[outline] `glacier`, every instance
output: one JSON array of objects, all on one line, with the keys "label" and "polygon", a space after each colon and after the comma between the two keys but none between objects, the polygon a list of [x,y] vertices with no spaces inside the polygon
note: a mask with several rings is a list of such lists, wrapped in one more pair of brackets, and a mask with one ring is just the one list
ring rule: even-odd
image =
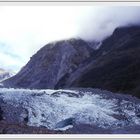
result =
[{"label": "glacier", "polygon": [[105,90],[97,89],[64,89],[54,90],[50,89],[42,90],[17,89],[12,88],[0,88],[0,110],[2,110],[1,117],[5,120],[10,123],[25,123],[30,126],[34,126],[38,127],[42,126],[52,130],[60,130],[64,131],[65,130],[73,127],[73,125],[80,124],[86,124],[95,125],[102,128],[106,129],[111,128],[119,128],[127,126],[140,125],[140,99],[133,97],[129,95],[124,95],[110,92]]}]

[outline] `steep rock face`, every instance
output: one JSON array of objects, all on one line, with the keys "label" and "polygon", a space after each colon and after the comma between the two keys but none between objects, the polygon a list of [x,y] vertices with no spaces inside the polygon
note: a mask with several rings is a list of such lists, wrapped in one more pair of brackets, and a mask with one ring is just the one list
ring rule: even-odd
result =
[{"label": "steep rock face", "polygon": [[[140,97],[140,54],[140,28],[139,26],[136,26],[132,27],[127,27],[117,28],[112,35],[103,42],[101,47],[96,53],[93,57],[94,62],[91,66],[84,70],[84,73],[82,74],[76,79],[69,84],[69,86],[80,87],[94,87],[98,88],[107,89],[113,91],[128,93]],[[68,80],[68,84],[70,82],[69,81],[70,77]]]},{"label": "steep rock face", "polygon": [[61,78],[68,75],[77,69],[77,67],[87,59],[90,57],[94,50],[84,41],[80,39],[71,39],[69,40],[65,40],[57,42],[51,43],[45,46],[34,55],[27,64],[18,74],[4,82],[5,85],[13,87],[33,88],[43,89],[41,88],[55,88],[55,86]]}]

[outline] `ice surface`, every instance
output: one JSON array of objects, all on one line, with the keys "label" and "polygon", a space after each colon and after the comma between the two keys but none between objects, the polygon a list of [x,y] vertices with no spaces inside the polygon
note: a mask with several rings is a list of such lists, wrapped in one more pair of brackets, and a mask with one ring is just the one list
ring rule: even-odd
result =
[{"label": "ice surface", "polygon": [[[21,107],[21,112],[18,117],[25,118],[23,117],[28,117],[27,125],[34,126],[42,126],[46,127],[50,129],[55,129],[64,130],[70,128],[74,124],[87,124],[96,125],[103,128],[121,127],[122,126],[129,125],[140,124],[140,119],[138,116],[139,112],[140,104],[130,100],[123,99],[121,100],[114,96],[114,98],[105,98],[102,93],[106,92],[105,96],[109,96],[109,92],[107,95],[107,91],[104,91],[96,89],[91,92],[87,91],[83,91],[84,94],[82,96],[78,97],[75,96],[71,97],[68,96],[69,93],[80,94],[78,93],[82,91],[74,90],[62,90],[64,89],[57,90],[53,90],[49,89],[45,90],[38,90],[18,89],[12,89],[0,88],[0,99],[2,99],[5,105],[9,105],[15,107]],[[51,96],[57,92],[61,93],[65,92],[65,94],[59,94],[59,96]],[[59,122],[63,122],[62,123],[61,127],[56,127]],[[13,110],[8,111],[4,113],[12,113]],[[70,118],[72,118],[72,122],[67,120]]]}]

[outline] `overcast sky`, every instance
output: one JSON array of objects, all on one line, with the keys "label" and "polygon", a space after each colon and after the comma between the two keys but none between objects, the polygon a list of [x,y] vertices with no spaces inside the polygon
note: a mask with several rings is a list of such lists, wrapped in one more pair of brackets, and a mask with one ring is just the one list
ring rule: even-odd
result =
[{"label": "overcast sky", "polygon": [[139,24],[140,18],[140,7],[129,7],[123,6],[119,7],[95,6],[8,6],[0,6],[0,67],[17,71],[23,66],[27,63],[31,56],[42,47],[49,42],[58,40],[63,39],[78,37],[82,38],[86,40],[95,40],[99,41],[104,39],[107,36],[111,35],[113,31],[116,27],[131,24]]}]

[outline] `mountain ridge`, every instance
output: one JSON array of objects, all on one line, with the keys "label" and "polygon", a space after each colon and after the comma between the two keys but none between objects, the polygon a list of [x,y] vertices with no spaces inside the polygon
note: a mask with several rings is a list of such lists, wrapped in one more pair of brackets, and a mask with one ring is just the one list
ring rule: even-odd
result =
[{"label": "mountain ridge", "polygon": [[[49,43],[39,50],[36,54],[32,56],[30,60],[22,69],[17,75],[9,79],[4,81],[5,86],[13,87],[32,88],[42,89],[49,88],[55,89],[64,88],[79,87],[90,88],[97,88],[106,89],[115,92],[122,92],[131,94],[135,96],[140,97],[140,90],[139,86],[140,80],[140,74],[139,70],[140,62],[140,55],[139,57],[140,49],[140,26],[129,26],[125,27],[120,27],[116,28],[111,36],[102,41],[99,48],[96,46],[100,44],[95,42],[88,44],[90,43],[81,39],[76,39],[64,40],[53,43]],[[93,44],[97,44],[92,47]]]},{"label": "mountain ridge", "polygon": [[88,58],[89,58],[93,51],[95,51],[93,48],[89,47],[89,46],[84,40],[80,39],[72,39],[68,40],[64,40],[49,44],[46,45],[42,48],[34,55],[33,55],[28,63],[21,70],[18,74],[11,78],[3,82],[7,85],[10,86],[14,87],[33,88],[55,88],[56,83],[62,78],[65,74],[70,73],[75,70],[78,66]]}]

